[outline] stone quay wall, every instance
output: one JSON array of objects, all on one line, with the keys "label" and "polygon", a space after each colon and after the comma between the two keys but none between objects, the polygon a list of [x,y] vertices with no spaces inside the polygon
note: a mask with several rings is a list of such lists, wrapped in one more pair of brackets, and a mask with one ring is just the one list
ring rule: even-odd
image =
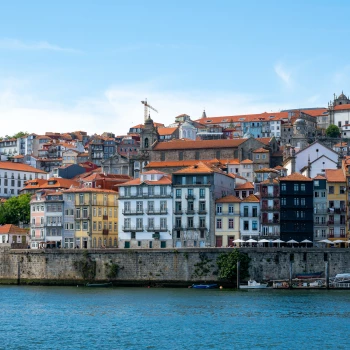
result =
[{"label": "stone quay wall", "polygon": [[[218,282],[216,259],[220,253],[230,252],[233,248],[209,248],[157,249],[115,249],[67,250],[63,249],[47,250],[17,250],[1,246],[0,251],[0,283],[27,284],[45,284],[70,285],[86,283],[86,281],[105,281],[112,280],[114,284],[127,285],[145,285],[149,284],[170,285],[187,285],[198,282]],[[329,249],[323,250],[315,248],[302,249],[304,248],[240,248],[240,252],[247,253],[251,260],[249,273],[250,277],[258,281],[278,279],[289,279],[291,262],[293,274],[325,271],[325,262],[328,261],[330,278],[338,273],[350,272],[350,249]],[[84,277],[83,270],[87,260],[93,269],[93,277]],[[118,274],[112,278],[108,276],[113,265],[118,265],[119,269]]]}]

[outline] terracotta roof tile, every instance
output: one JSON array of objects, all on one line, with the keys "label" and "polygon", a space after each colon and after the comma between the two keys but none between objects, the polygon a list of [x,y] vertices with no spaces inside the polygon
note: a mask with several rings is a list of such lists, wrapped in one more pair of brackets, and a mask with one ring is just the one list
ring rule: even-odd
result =
[{"label": "terracotta roof tile", "polygon": [[242,200],[242,202],[260,202],[260,200],[256,195],[252,194]]},{"label": "terracotta roof tile", "polygon": [[246,183],[238,185],[235,189],[236,190],[252,189],[254,189],[254,186],[252,182],[246,182]]},{"label": "terracotta roof tile", "polygon": [[281,177],[280,180],[281,181],[312,181],[312,179],[301,174],[295,172],[290,175],[285,177]]},{"label": "terracotta roof tile", "polygon": [[0,234],[6,234],[13,233],[18,234],[23,233],[27,233],[28,231],[27,229],[21,228],[15,225],[11,224],[6,224],[1,226],[0,227]]},{"label": "terracotta roof tile", "polygon": [[36,173],[47,174],[47,173],[41,170],[35,168],[26,164],[10,162],[8,161],[0,161],[0,169],[8,170],[19,171],[29,172]]},{"label": "terracotta roof tile", "polygon": [[326,169],[325,172],[325,176],[328,182],[345,182],[345,177],[342,169]]},{"label": "terracotta roof tile", "polygon": [[344,105],[339,105],[334,107],[334,110],[350,110],[350,104],[342,104]]},{"label": "terracotta roof tile", "polygon": [[217,160],[210,159],[206,160],[190,160],[170,161],[152,161],[144,168],[155,168],[160,167],[158,168],[175,167],[185,167],[193,165],[198,164],[198,162],[209,163],[217,163],[222,165],[231,164],[239,164],[239,161],[236,159],[223,159]]},{"label": "terracotta roof tile", "polygon": [[325,177],[321,175],[317,175],[317,176],[312,179],[315,180],[326,180],[326,178]]},{"label": "terracotta roof tile", "polygon": [[170,175],[166,175],[161,178],[161,179],[154,181],[147,180],[142,182],[140,178],[134,179],[130,181],[126,182],[122,184],[117,185],[118,187],[125,186],[132,186],[139,185],[143,183],[147,184],[148,185],[168,185],[172,184],[171,176]]},{"label": "terracotta roof tile", "polygon": [[[261,184],[269,184],[271,183],[270,179],[267,179],[263,181],[262,180]],[[277,179],[272,179],[272,183],[274,184],[278,184],[279,182],[279,180]]]},{"label": "terracotta roof tile", "polygon": [[219,148],[233,148],[237,147],[246,141],[248,139],[231,139],[233,140],[225,139],[218,140],[202,140],[190,141],[174,140],[166,142],[160,142],[152,149],[156,151],[167,150],[193,149]]},{"label": "terracotta roof tile", "polygon": [[246,160],[241,161],[241,164],[252,164],[253,162],[253,161],[249,159],[244,159]]},{"label": "terracotta roof tile", "polygon": [[263,148],[259,148],[255,150],[254,149],[253,153],[269,153],[269,151]]},{"label": "terracotta roof tile", "polygon": [[158,128],[158,133],[160,136],[171,135],[179,128],[175,127],[171,127],[167,128],[166,127],[164,128]]},{"label": "terracotta roof tile", "polygon": [[213,173],[215,172],[224,174],[221,170],[216,167],[210,165],[199,161],[196,165],[190,166],[186,168],[174,172],[174,174],[179,174],[186,173],[190,174],[201,173]]},{"label": "terracotta roof tile", "polygon": [[81,188],[73,188],[61,191],[64,193],[90,193],[88,192],[95,193],[108,193],[117,194],[117,192],[113,190],[102,189],[96,188],[92,188],[88,187],[88,188],[83,187]]},{"label": "terracotta roof tile", "polygon": [[242,200],[241,199],[237,197],[232,195],[227,195],[229,196],[226,196],[216,200],[216,203],[240,203]]}]

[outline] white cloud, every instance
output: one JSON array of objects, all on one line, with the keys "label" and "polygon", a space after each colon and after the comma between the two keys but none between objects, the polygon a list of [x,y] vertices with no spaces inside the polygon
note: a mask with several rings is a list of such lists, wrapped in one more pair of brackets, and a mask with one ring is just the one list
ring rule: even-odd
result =
[{"label": "white cloud", "polygon": [[56,45],[51,44],[45,41],[33,42],[27,42],[27,43],[17,39],[3,38],[5,39],[0,39],[0,49],[11,50],[45,50],[63,52],[76,53],[80,53],[81,51],[74,49],[70,48],[66,48]]},{"label": "white cloud", "polygon": [[283,65],[279,63],[274,66],[274,70],[277,75],[287,86],[291,86],[292,82],[291,77],[291,73],[286,71],[286,69],[282,66]]},{"label": "white cloud", "polygon": [[[91,134],[109,131],[118,135],[126,133],[130,127],[143,122],[144,118],[144,110],[141,101],[147,98],[150,104],[160,112],[158,114],[151,110],[151,117],[156,121],[167,125],[173,122],[176,116],[183,113],[190,115],[193,120],[200,118],[204,108],[208,117],[279,111],[285,106],[264,102],[260,97],[231,93],[189,91],[185,92],[173,91],[163,91],[152,84],[144,84],[116,86],[108,89],[101,95],[94,98],[82,98],[74,102],[71,106],[63,105],[55,101],[45,101],[27,92],[23,92],[23,86],[19,90],[12,86],[2,89],[0,81],[0,114],[2,122],[0,136],[13,134],[21,130],[41,134],[50,131],[64,132],[78,130],[83,130]],[[31,90],[29,86],[26,90]]]}]

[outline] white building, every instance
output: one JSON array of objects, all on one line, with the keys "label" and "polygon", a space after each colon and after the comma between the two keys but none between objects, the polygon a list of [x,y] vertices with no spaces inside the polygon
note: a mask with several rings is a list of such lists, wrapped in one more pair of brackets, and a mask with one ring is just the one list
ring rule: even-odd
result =
[{"label": "white building", "polygon": [[41,170],[37,169],[25,164],[10,162],[6,161],[4,162],[0,162],[0,197],[4,197],[7,198],[19,195],[21,190],[24,186],[25,181],[34,179],[36,178],[47,179],[47,173]]},{"label": "white building", "polygon": [[214,166],[199,162],[198,164],[180,170],[173,173],[174,213],[173,221],[174,243],[175,247],[198,247],[215,246],[215,200],[225,196],[234,194],[235,182],[235,178],[228,175]]},{"label": "white building", "polygon": [[173,246],[172,235],[172,207],[172,183],[170,175],[159,171],[152,170],[147,172],[141,173],[141,177],[122,184],[119,188],[119,218],[118,222],[119,228],[119,248],[169,248]]},{"label": "white building", "polygon": [[240,204],[240,239],[247,240],[251,238],[257,240],[259,239],[260,231],[260,201],[258,197],[253,194],[245,198],[244,198]]}]

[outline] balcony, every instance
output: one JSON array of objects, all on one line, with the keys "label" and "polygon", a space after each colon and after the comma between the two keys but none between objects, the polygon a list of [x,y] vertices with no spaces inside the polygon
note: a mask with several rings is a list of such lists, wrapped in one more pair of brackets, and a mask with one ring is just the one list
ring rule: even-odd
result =
[{"label": "balcony", "polygon": [[49,222],[45,224],[47,225],[46,226],[52,227],[53,226],[57,226],[61,227],[62,226],[62,222]]},{"label": "balcony", "polygon": [[103,215],[102,219],[104,220],[108,220],[108,215]]},{"label": "balcony", "polygon": [[167,225],[165,226],[156,226],[152,225],[154,226],[146,226],[146,230],[149,232],[166,232],[168,230],[168,226]]},{"label": "balcony", "polygon": [[207,214],[207,210],[205,209],[199,209],[198,212],[199,215],[202,215]]},{"label": "balcony", "polygon": [[147,209],[145,210],[146,214],[151,215],[158,215],[167,214],[168,212],[167,208],[162,208],[164,209]]},{"label": "balcony", "polygon": [[184,228],[184,226],[183,225],[179,225],[175,224],[173,227],[174,230],[183,230]]},{"label": "balcony", "polygon": [[189,215],[193,215],[197,212],[193,209],[186,209],[186,214]]},{"label": "balcony", "polygon": [[279,205],[269,206],[263,205],[261,208],[262,211],[278,211],[280,210],[280,206]]},{"label": "balcony", "polygon": [[182,210],[178,209],[174,209],[173,213],[176,215],[181,215],[185,212]]},{"label": "balcony", "polygon": [[[145,210],[139,209],[123,209],[122,212],[123,215],[143,215],[144,211]],[[108,217],[107,215],[107,219],[102,219],[107,221]]]},{"label": "balcony", "polygon": [[195,195],[193,194],[188,194],[184,197],[188,200],[194,200],[195,199]]},{"label": "balcony", "polygon": [[160,234],[159,233],[155,233],[153,234],[152,235],[153,240],[154,239],[158,239],[159,241],[160,237]]},{"label": "balcony", "polygon": [[261,223],[266,225],[271,224],[278,224],[280,223],[279,219],[274,219],[270,220],[266,219],[265,220],[263,219]]},{"label": "balcony", "polygon": [[108,235],[109,234],[109,230],[107,229],[103,229],[102,232],[103,235]]},{"label": "balcony", "polygon": [[142,226],[137,226],[139,227],[133,226],[122,226],[122,231],[125,232],[142,232],[144,231],[144,227]]},{"label": "balcony", "polygon": [[261,193],[261,198],[278,198],[280,196],[279,192],[270,193],[264,192]]}]

